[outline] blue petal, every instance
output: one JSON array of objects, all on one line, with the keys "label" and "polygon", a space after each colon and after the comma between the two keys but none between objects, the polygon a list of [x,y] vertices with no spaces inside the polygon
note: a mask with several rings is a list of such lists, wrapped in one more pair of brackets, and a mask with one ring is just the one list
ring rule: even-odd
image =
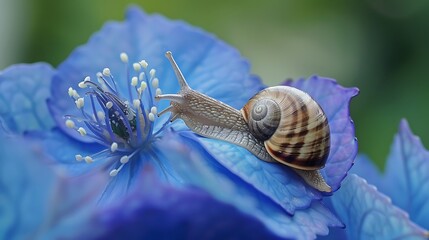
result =
[{"label": "blue petal", "polygon": [[386,188],[386,192],[393,200],[394,204],[408,212],[412,220],[424,228],[429,229],[429,154],[422,144],[419,138],[412,133],[407,122],[404,119],[401,123],[399,132],[394,141],[390,155],[387,162],[385,185],[389,182],[390,188]]},{"label": "blue petal", "polygon": [[340,218],[346,224],[346,233],[349,239],[428,239],[429,233],[420,228],[409,220],[407,213],[398,208],[393,205],[388,197],[377,191],[375,187],[367,184],[365,180],[351,173],[344,181],[342,186],[331,198],[331,202]]},{"label": "blue petal", "polygon": [[91,164],[87,164],[84,162],[76,162],[75,155],[79,154],[83,156],[87,156],[95,153],[103,149],[101,145],[93,143],[82,143],[64,134],[59,129],[55,127],[50,131],[46,131],[41,132],[36,131],[27,133],[25,136],[35,142],[38,142],[39,146],[43,148],[56,163],[60,163],[64,168],[68,169],[70,174],[75,175],[80,175],[89,172],[89,170],[96,168],[98,165],[104,163],[102,162]]},{"label": "blue petal", "polygon": [[314,199],[320,199],[322,195],[318,191],[304,184],[300,177],[295,174],[287,167],[280,164],[275,164],[262,161],[246,150],[238,146],[216,140],[206,139],[200,139],[201,142],[212,155],[215,158],[226,168],[230,170],[234,174],[238,176],[285,209],[289,213],[293,215],[296,209],[300,209],[307,208]]},{"label": "blue petal", "polygon": [[40,147],[31,142],[13,138],[7,138],[0,133],[0,188],[0,239],[70,239],[81,231],[89,231],[90,220],[92,201],[100,192],[99,183],[106,180],[96,175],[89,178],[69,179],[60,168],[51,168],[49,159],[40,151]]},{"label": "blue petal", "polygon": [[301,210],[296,209],[294,215],[289,214],[269,197],[250,184],[234,174],[228,169],[223,166],[199,142],[197,138],[192,134],[180,133],[183,137],[178,138],[169,134],[161,141],[157,145],[158,150],[162,160],[174,169],[176,176],[179,176],[179,181],[185,186],[195,186],[203,189],[220,201],[230,204],[234,206],[241,211],[259,220],[272,232],[282,237],[291,238],[304,238],[302,239],[314,238],[318,235],[323,235],[328,233],[328,227],[333,226],[342,226],[334,215],[318,201],[313,201],[309,207]]},{"label": "blue petal", "polygon": [[351,98],[358,94],[358,89],[354,88],[344,88],[331,79],[315,76],[306,80],[292,81],[288,81],[284,84],[297,88],[306,92],[316,100],[322,108],[327,116],[329,123],[331,135],[331,145],[330,154],[324,169],[322,169],[322,173],[327,177],[327,182],[331,187],[333,191],[337,190],[340,186],[341,182],[346,176],[348,171],[352,165],[357,153],[357,141],[355,137],[355,132],[354,125],[351,119],[349,111],[349,105]]},{"label": "blue petal", "polygon": [[46,100],[49,96],[49,88],[52,76],[55,72],[50,65],[43,63],[37,63],[33,64],[26,64],[14,65],[0,72],[0,121],[5,128],[12,133],[20,134],[26,131],[33,130],[45,130],[51,128],[54,122],[51,118],[46,104]]},{"label": "blue petal", "polygon": [[161,183],[150,169],[146,167],[139,182],[139,188],[128,197],[116,202],[115,206],[103,210],[92,220],[92,225],[103,230],[97,238],[102,239],[279,239],[268,230],[265,226],[255,219],[241,212],[234,207],[216,200],[206,192],[193,188],[177,188]]},{"label": "blue petal", "polygon": [[[70,86],[74,87],[87,76],[93,76],[104,68],[109,67],[116,80],[122,96],[128,96],[127,91],[130,79],[127,79],[127,68],[120,60],[119,56],[121,52],[127,52],[131,63],[145,59],[149,63],[149,67],[157,70],[156,74],[160,81],[160,86],[164,93],[174,93],[178,91],[178,84],[170,65],[164,55],[167,50],[172,51],[191,87],[198,90],[238,108],[242,107],[246,101],[263,86],[257,77],[249,75],[250,66],[247,61],[240,56],[237,50],[227,45],[213,36],[199,29],[180,21],[172,21],[158,15],[147,15],[137,8],[130,8],[127,14],[127,20],[121,23],[113,22],[108,23],[97,33],[93,35],[87,44],[76,49],[58,68],[58,72],[55,76],[51,87],[52,97],[50,103],[50,108],[59,126],[74,137],[83,141],[89,141],[80,137],[76,132],[65,127],[63,116],[68,113],[78,115],[73,102],[66,93]],[[168,103],[162,102],[161,110]],[[246,89],[246,91],[237,91],[240,89]]]},{"label": "blue petal", "polygon": [[360,154],[356,157],[356,158],[355,162],[352,168],[351,167],[350,173],[354,173],[365,179],[368,183],[375,185],[380,191],[384,193],[382,183],[383,185],[383,180],[378,169],[377,168],[373,163],[366,155]]},{"label": "blue petal", "polygon": [[353,170],[362,176],[370,178],[368,181],[374,184],[384,193],[390,196],[394,204],[408,212],[410,219],[424,228],[429,229],[429,171],[429,153],[422,144],[419,138],[412,133],[407,122],[403,120],[400,125],[399,133],[395,137],[387,163],[386,172],[384,177],[381,176],[374,166],[367,161],[362,161],[359,158],[358,168]]}]

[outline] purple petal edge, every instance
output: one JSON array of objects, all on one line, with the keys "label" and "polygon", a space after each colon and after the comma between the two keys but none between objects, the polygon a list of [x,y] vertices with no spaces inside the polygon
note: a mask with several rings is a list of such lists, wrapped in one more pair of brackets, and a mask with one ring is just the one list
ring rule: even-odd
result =
[{"label": "purple petal edge", "polygon": [[345,88],[339,84],[333,79],[316,76],[313,76],[308,79],[300,79],[296,81],[288,80],[282,84],[297,88],[308,93],[321,106],[328,118],[331,130],[331,149],[329,158],[325,166],[322,170],[322,174],[326,177],[328,184],[332,187],[333,192],[339,189],[343,180],[352,166],[358,151],[358,145],[355,133],[354,124],[350,116],[350,112],[349,107],[351,99],[359,93],[358,88]]}]

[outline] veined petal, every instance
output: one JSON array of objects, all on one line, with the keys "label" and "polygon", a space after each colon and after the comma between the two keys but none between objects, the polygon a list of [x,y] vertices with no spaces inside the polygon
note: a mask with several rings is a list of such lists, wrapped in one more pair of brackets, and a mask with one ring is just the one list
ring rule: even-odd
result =
[{"label": "veined petal", "polygon": [[[242,107],[246,101],[262,87],[260,80],[249,73],[250,67],[247,61],[239,55],[238,51],[211,35],[199,29],[180,21],[171,21],[159,15],[147,15],[137,8],[130,8],[125,22],[111,22],[107,24],[97,33],[93,35],[87,44],[78,48],[58,67],[58,71],[53,80],[51,91],[52,95],[49,106],[58,126],[68,134],[82,141],[87,141],[74,131],[65,127],[63,116],[67,114],[78,115],[78,111],[67,95],[67,91],[70,86],[75,86],[87,76],[94,76],[97,72],[106,67],[110,68],[118,86],[119,93],[128,97],[128,88],[129,82],[126,78],[127,72],[133,76],[139,74],[122,63],[119,57],[120,53],[124,52],[128,53],[128,61],[132,63],[145,60],[149,63],[148,68],[156,69],[159,80],[159,87],[165,92],[177,92],[179,88],[170,65],[164,55],[166,51],[172,51],[176,59],[180,63],[183,74],[194,89],[198,90],[238,108]],[[167,103],[162,101],[160,108],[165,108]],[[246,89],[246,91],[236,91],[239,89]]]},{"label": "veined petal", "polygon": [[104,239],[108,238],[119,239],[279,239],[262,224],[256,219],[241,212],[235,207],[217,200],[206,192],[196,188],[179,188],[160,182],[152,168],[145,168],[140,176],[139,187],[127,197],[116,202],[115,206],[100,211],[92,221],[92,225],[104,230],[96,238]]},{"label": "veined petal", "polygon": [[[289,214],[281,207],[271,199],[265,195],[259,190],[220,164],[218,160],[202,146],[193,134],[181,133],[179,139],[176,133],[171,133],[166,135],[164,140],[157,145],[161,158],[170,166],[175,170],[174,174],[179,177],[180,182],[185,186],[195,186],[203,189],[220,201],[230,204],[234,206],[241,211],[259,220],[270,230],[281,237],[305,239],[314,238],[318,235],[326,235],[328,232],[328,227],[339,226],[343,226],[334,215],[318,201],[313,201],[310,207],[300,210],[296,209],[293,216]],[[164,143],[169,148],[163,148]]]},{"label": "veined petal", "polygon": [[429,233],[416,225],[409,219],[407,213],[398,208],[392,204],[390,199],[378,191],[374,186],[370,185],[363,179],[351,173],[344,181],[341,187],[330,199],[337,213],[346,225],[346,234],[349,239],[428,239]]},{"label": "veined petal", "polygon": [[[0,197],[0,239],[55,239],[74,238],[80,231],[88,231],[92,208],[97,195],[101,192],[100,184],[103,180],[103,176],[94,174],[89,177],[69,178],[59,167],[53,168],[47,156],[33,142],[16,138],[9,138],[0,133],[1,140],[0,149],[0,184],[1,188]],[[97,231],[94,227],[90,231]]]},{"label": "veined petal", "polygon": [[20,134],[26,131],[35,130],[49,130],[54,124],[47,107],[46,100],[50,96],[49,89],[51,78],[55,71],[51,66],[45,63],[37,63],[33,64],[24,64],[14,65],[0,72],[0,121],[7,130],[16,134]]},{"label": "veined petal", "polygon": [[[55,160],[56,163],[62,164],[62,167],[68,170],[71,175],[81,175],[88,172],[92,169],[96,168],[97,163],[92,164],[88,166],[82,167],[82,162],[78,163],[75,158],[75,155],[79,154],[84,157],[92,154],[101,150],[102,146],[98,145],[100,144],[88,143],[84,144],[66,135],[61,131],[57,128],[54,128],[50,131],[36,131],[27,133],[25,136],[35,142],[38,142],[39,146],[46,150],[50,157]],[[101,164],[104,162],[98,162]]]},{"label": "veined petal", "polygon": [[397,134],[394,139],[384,176],[381,175],[374,165],[362,159],[357,160],[357,168],[352,170],[363,177],[368,177],[370,183],[375,185],[384,193],[391,197],[393,203],[402,209],[408,212],[410,219],[424,228],[429,229],[429,170],[429,153],[422,144],[419,138],[413,134],[406,120],[402,120]]},{"label": "veined petal", "polygon": [[291,81],[285,82],[285,85],[295,87],[308,93],[322,108],[327,116],[329,123],[331,135],[331,147],[329,156],[325,168],[322,169],[322,174],[326,176],[328,185],[335,191],[340,187],[341,182],[346,176],[348,171],[351,167],[356,156],[358,147],[355,135],[354,125],[351,119],[349,111],[349,105],[351,98],[358,94],[358,88],[344,88],[331,79],[315,76],[307,80]]},{"label": "veined petal", "polygon": [[279,164],[264,162],[246,150],[238,146],[216,140],[206,139],[198,139],[212,155],[216,159],[227,169],[241,178],[256,189],[286,210],[290,214],[294,214],[297,209],[307,208],[313,200],[321,198],[321,194],[316,190],[307,186],[298,175],[286,166]]}]

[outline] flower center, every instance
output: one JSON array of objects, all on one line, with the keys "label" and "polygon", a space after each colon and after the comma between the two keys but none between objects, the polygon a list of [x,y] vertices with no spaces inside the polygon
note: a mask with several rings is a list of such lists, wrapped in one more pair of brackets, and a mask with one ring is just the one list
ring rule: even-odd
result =
[{"label": "flower center", "polygon": [[[125,53],[121,53],[120,58],[127,68],[128,93],[127,97],[121,96],[119,92],[114,78],[109,68],[104,68],[102,72],[97,73],[97,82],[92,81],[88,75],[77,87],[87,90],[82,98],[76,90],[71,87],[68,90],[68,94],[74,101],[82,116],[65,115],[66,120],[65,123],[68,128],[74,129],[83,136],[91,138],[95,141],[105,146],[105,149],[92,155],[83,157],[79,154],[75,156],[77,161],[84,161],[89,164],[99,160],[106,159],[108,164],[113,162],[110,167],[110,175],[115,177],[129,160],[143,149],[164,129],[168,122],[167,120],[158,131],[154,132],[154,123],[157,118],[157,107],[154,97],[161,94],[161,90],[159,87],[159,79],[155,76],[156,72],[155,69],[148,70],[148,63],[144,60],[132,64],[132,74],[128,69],[128,55]],[[84,103],[89,101],[89,105]]]}]

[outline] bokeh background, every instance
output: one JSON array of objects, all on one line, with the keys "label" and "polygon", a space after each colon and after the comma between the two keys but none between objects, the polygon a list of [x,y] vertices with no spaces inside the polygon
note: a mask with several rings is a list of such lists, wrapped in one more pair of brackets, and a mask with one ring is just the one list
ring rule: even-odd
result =
[{"label": "bokeh background", "polygon": [[151,0],[90,0],[59,1],[55,0],[0,0],[0,70],[14,63],[45,61],[56,67],[76,47],[84,42],[108,20],[123,20],[126,7],[131,4],[139,5],[148,12],[157,12],[174,19],[181,19],[210,32],[237,48],[251,61],[253,73],[260,75],[266,84],[274,85],[288,78],[308,77],[315,74],[335,78],[344,86],[358,86],[362,93],[352,101],[351,110],[359,141],[360,152],[368,155],[382,168],[401,118],[407,118],[414,132],[421,137],[425,146],[429,144],[429,0],[372,0],[350,1],[335,0],[323,1],[288,1],[284,0],[258,1],[232,1],[224,0],[210,1],[189,0],[173,1]]}]

